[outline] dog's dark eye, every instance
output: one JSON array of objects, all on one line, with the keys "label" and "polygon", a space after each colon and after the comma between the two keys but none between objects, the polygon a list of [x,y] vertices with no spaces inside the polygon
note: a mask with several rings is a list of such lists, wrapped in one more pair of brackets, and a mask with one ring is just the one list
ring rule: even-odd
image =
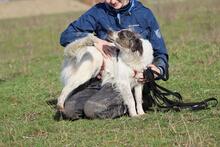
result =
[{"label": "dog's dark eye", "polygon": [[125,34],[123,32],[119,32],[118,36],[121,40],[122,39],[126,38]]}]

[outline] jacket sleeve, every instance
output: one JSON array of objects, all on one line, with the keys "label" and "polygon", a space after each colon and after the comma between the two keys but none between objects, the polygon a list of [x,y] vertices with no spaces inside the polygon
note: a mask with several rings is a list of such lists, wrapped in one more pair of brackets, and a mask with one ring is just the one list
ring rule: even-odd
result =
[{"label": "jacket sleeve", "polygon": [[152,12],[150,10],[149,17],[149,28],[150,32],[149,37],[149,41],[151,42],[154,52],[154,59],[153,64],[157,66],[161,71],[161,75],[166,79],[170,78],[169,77],[168,70],[168,56],[167,49],[165,45],[164,40],[161,34],[159,26]]},{"label": "jacket sleeve", "polygon": [[82,15],[79,19],[75,21],[70,24],[69,25],[61,34],[60,40],[60,44],[65,47],[67,45],[73,41],[80,38],[84,37],[89,33],[93,33],[96,27],[96,21],[97,23],[94,13],[95,15],[95,9],[94,7],[92,8]]}]

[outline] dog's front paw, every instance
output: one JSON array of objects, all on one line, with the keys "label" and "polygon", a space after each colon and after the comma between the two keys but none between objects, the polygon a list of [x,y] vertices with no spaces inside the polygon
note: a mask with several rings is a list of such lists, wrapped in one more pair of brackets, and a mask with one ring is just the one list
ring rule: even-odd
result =
[{"label": "dog's front paw", "polygon": [[135,112],[130,112],[129,115],[131,117],[135,117],[139,115]]},{"label": "dog's front paw", "polygon": [[145,113],[143,109],[139,109],[141,110],[137,110],[138,115],[141,116],[139,115],[144,115]]},{"label": "dog's front paw", "polygon": [[143,112],[139,112],[138,115],[139,116],[144,115],[145,114],[144,110]]}]

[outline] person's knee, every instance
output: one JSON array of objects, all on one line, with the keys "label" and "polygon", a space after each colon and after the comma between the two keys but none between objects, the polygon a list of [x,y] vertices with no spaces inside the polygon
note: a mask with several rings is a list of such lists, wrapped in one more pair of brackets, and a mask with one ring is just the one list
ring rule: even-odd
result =
[{"label": "person's knee", "polygon": [[103,112],[107,110],[107,107],[105,105],[97,103],[93,101],[87,101],[85,104],[84,109],[84,113],[86,117],[91,119],[100,118],[104,118],[106,117],[102,115],[102,111]]},{"label": "person's knee", "polygon": [[101,119],[107,119],[111,118],[111,119],[119,117],[127,113],[127,107],[121,103],[107,104],[98,103],[91,101],[87,101],[84,107],[84,112],[86,117],[92,119],[98,118]]},{"label": "person's knee", "polygon": [[75,105],[75,101],[70,101],[65,103],[64,111],[62,113],[64,119],[76,120],[79,119],[81,115],[77,110]]}]

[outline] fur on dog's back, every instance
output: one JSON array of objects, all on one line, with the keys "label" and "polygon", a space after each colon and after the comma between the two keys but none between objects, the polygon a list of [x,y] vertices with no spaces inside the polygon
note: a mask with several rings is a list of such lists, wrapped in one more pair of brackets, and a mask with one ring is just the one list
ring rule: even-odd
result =
[{"label": "fur on dog's back", "polygon": [[94,47],[94,43],[96,42],[96,37],[94,35],[90,34],[89,33],[86,37],[79,39],[75,41],[74,41],[65,47],[64,52],[65,59],[67,58],[71,58],[77,60],[76,62],[79,62],[86,51],[86,48],[90,47]]},{"label": "fur on dog's back", "polygon": [[[69,44],[64,50],[64,60],[62,68],[61,77],[61,81],[62,81],[64,85],[66,85],[70,77],[77,72],[82,72],[81,74],[83,77],[83,74],[87,69],[83,71],[80,71],[79,68],[84,66],[81,65],[86,63],[87,62],[98,65],[97,67],[101,67],[101,65],[103,61],[103,57],[102,55],[97,49],[94,45],[94,44],[96,41],[96,37],[92,35],[89,35],[85,37],[75,41]],[[100,70],[100,68],[94,73],[93,77],[97,76]],[[93,67],[95,66],[90,66]]]}]

